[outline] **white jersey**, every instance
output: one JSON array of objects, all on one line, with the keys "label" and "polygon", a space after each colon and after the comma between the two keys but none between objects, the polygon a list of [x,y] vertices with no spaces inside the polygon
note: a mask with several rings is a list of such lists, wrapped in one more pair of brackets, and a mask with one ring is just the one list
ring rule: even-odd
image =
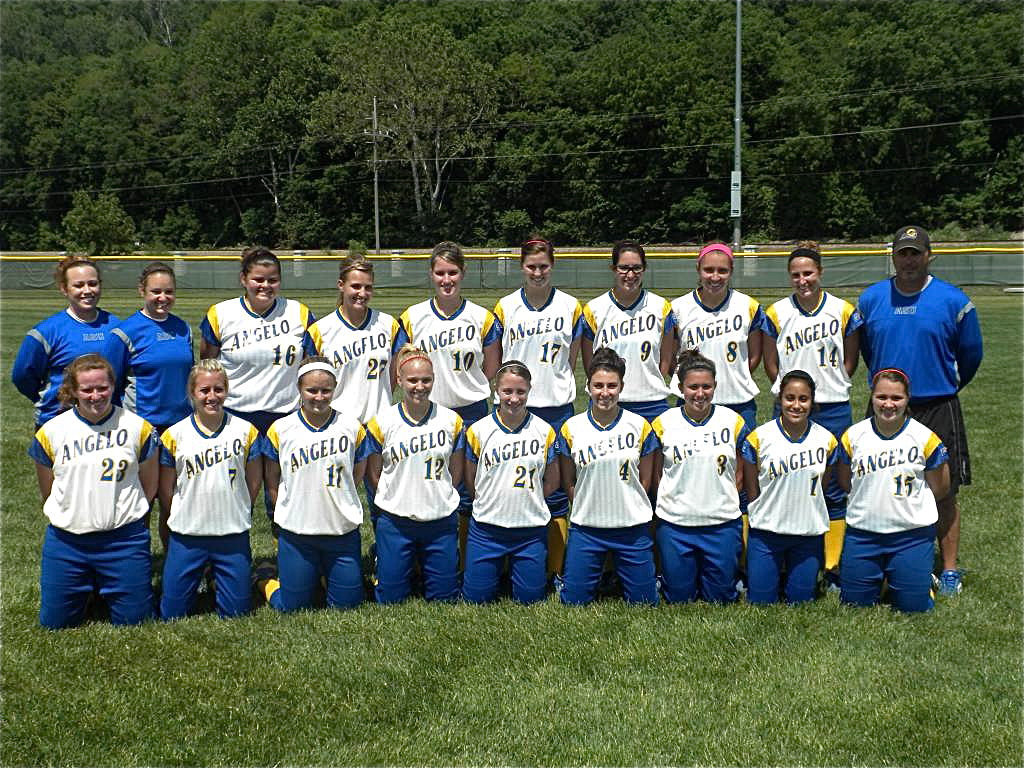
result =
[{"label": "white jersey", "polygon": [[[682,349],[696,349],[715,364],[717,384],[714,399],[715,404],[734,405],[745,403],[754,398],[759,390],[749,369],[748,337],[752,331],[761,329],[763,311],[756,299],[729,288],[727,296],[719,306],[711,308],[702,303],[696,291],[685,294],[671,302]],[[672,383],[673,391],[678,392],[678,378],[673,376]]]},{"label": "white jersey", "polygon": [[764,331],[776,340],[779,362],[779,372],[772,386],[772,393],[778,397],[782,378],[790,371],[798,369],[807,372],[815,381],[815,401],[821,403],[837,403],[848,402],[851,382],[845,368],[844,338],[861,327],[860,316],[850,303],[823,291],[818,306],[811,312],[806,312],[792,296],[776,302],[767,309]]},{"label": "white jersey", "polygon": [[740,513],[736,474],[740,446],[749,432],[741,416],[725,406],[713,406],[704,422],[695,422],[688,417],[682,407],[669,409],[654,420],[652,427],[661,443],[663,469],[658,490],[656,512],[657,518],[682,526],[700,526],[715,525],[739,518]]},{"label": "white jersey", "polygon": [[462,419],[453,410],[434,404],[423,420],[413,421],[407,414],[403,405],[399,403],[378,414],[367,426],[371,451],[382,455],[382,470],[374,500],[377,507],[394,515],[418,521],[430,521],[447,517],[458,507],[459,495],[453,484],[449,466],[451,454],[463,451],[465,438]]},{"label": "white jersey", "polygon": [[358,528],[363,519],[363,510],[352,472],[358,463],[365,460],[369,449],[365,439],[365,429],[355,418],[334,411],[325,425],[316,429],[304,419],[300,410],[276,420],[268,430],[264,445],[267,459],[280,463],[281,479],[273,521],[289,532],[308,535],[342,535]]},{"label": "white jersey", "polygon": [[390,371],[392,350],[398,329],[397,321],[390,315],[370,309],[363,323],[357,327],[350,324],[337,310],[315,322],[309,330],[316,352],[329,358],[338,370],[337,383],[332,404],[335,408],[350,414],[365,424],[380,411],[391,405]]},{"label": "white jersey", "polygon": [[220,348],[218,359],[224,364],[229,380],[229,390],[224,407],[245,413],[264,411],[279,413],[294,411],[298,406],[297,372],[302,359],[314,350],[307,331],[313,320],[310,310],[299,301],[277,297],[272,307],[263,314],[257,314],[249,306],[244,296],[222,302],[211,307],[201,325],[203,336],[206,341]]},{"label": "white jersey", "polygon": [[660,356],[664,334],[674,326],[670,303],[658,295],[643,289],[638,299],[628,308],[618,303],[610,290],[590,301],[584,306],[585,335],[593,341],[593,348],[609,347],[625,360],[626,368],[621,397],[622,402],[647,402],[665,399],[670,393],[660,369]]},{"label": "white jersey", "polygon": [[176,482],[168,524],[170,530],[183,535],[220,536],[248,531],[251,526],[251,502],[245,476],[247,462],[259,459],[259,451],[253,449],[259,434],[253,424],[226,412],[219,430],[208,434],[193,414],[170,427],[161,435],[161,465],[175,468]]},{"label": "white jersey", "polygon": [[556,458],[554,446],[556,436],[550,425],[530,413],[518,428],[511,430],[502,423],[496,411],[469,426],[466,432],[466,460],[476,465],[475,486],[476,493],[473,508],[473,517],[480,522],[510,528],[517,528],[546,525],[551,518],[543,493],[543,480],[546,468]]},{"label": "white jersey", "polygon": [[467,300],[450,316],[443,316],[433,299],[412,306],[401,315],[399,337],[396,348],[406,341],[411,341],[428,355],[433,365],[434,379],[431,401],[448,408],[456,408],[475,403],[488,398],[491,392],[489,383],[483,371],[484,348],[500,341],[501,327],[491,311]]},{"label": "white jersey", "polygon": [[101,422],[94,424],[82,418],[74,408],[52,418],[37,431],[28,453],[36,462],[53,470],[53,481],[50,493],[43,505],[43,512],[54,527],[78,534],[109,531],[135,521],[147,514],[149,507],[139,476],[139,466],[157,451],[156,432],[146,420],[115,405]]},{"label": "white jersey", "polygon": [[534,307],[526,300],[525,291],[521,289],[500,299],[495,307],[494,313],[502,327],[502,361],[518,360],[527,366],[532,376],[530,407],[554,407],[574,403],[577,394],[575,374],[570,364],[569,354],[572,344],[579,339],[583,331],[582,308],[578,300],[563,291],[552,289],[549,298],[542,306]]},{"label": "white jersey", "polygon": [[624,528],[651,521],[653,512],[649,498],[640,482],[639,467],[641,457],[657,449],[657,439],[647,419],[621,408],[616,420],[605,428],[595,422],[589,410],[568,419],[562,427],[558,443],[560,453],[572,460],[576,470],[575,497],[572,505],[571,522],[581,525],[603,528]]},{"label": "white jersey", "polygon": [[826,468],[834,464],[837,457],[837,440],[827,429],[808,421],[808,429],[799,440],[790,439],[777,418],[760,426],[748,435],[741,449],[743,457],[757,467],[760,495],[747,506],[750,527],[782,534],[810,536],[824,534],[829,528],[829,517],[821,480]]},{"label": "white jersey", "polygon": [[937,508],[933,493],[925,480],[925,472],[939,467],[948,461],[947,450],[937,435],[918,421],[911,419],[893,436],[885,438],[876,431],[871,418],[851,426],[841,438],[839,460],[849,464],[851,472],[851,485],[846,514],[847,525],[862,530],[884,534],[928,526],[937,521]]}]

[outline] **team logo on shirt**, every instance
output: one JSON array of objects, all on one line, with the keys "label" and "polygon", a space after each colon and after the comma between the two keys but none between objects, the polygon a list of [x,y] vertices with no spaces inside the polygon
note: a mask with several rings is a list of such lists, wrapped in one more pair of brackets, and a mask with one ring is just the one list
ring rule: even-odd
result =
[{"label": "team logo on shirt", "polygon": [[542,454],[545,444],[540,440],[535,439],[531,440],[520,440],[491,448],[483,452],[479,459],[485,469],[489,469],[506,461],[534,457]]},{"label": "team logo on shirt", "polygon": [[685,346],[691,349],[709,340],[735,332],[741,331],[745,321],[744,315],[738,314],[731,317],[720,318],[703,325],[689,326],[685,332]]},{"label": "team logo on shirt", "polygon": [[417,454],[446,446],[450,440],[449,434],[443,430],[416,435],[406,440],[401,441],[387,448],[387,457],[391,464],[396,464],[409,457]]},{"label": "team logo on shirt", "polygon": [[678,463],[701,452],[701,448],[733,445],[734,441],[731,428],[726,427],[717,432],[705,432],[679,444],[665,445],[662,453],[674,463]]},{"label": "team logo on shirt", "polygon": [[466,324],[460,324],[446,330],[432,335],[422,340],[419,345],[424,352],[436,351],[460,343],[473,340],[476,336],[477,330],[475,326]]},{"label": "team logo on shirt", "polygon": [[614,341],[620,338],[650,331],[658,327],[659,318],[652,314],[644,313],[603,327],[600,332],[598,346],[608,346]]},{"label": "team logo on shirt", "polygon": [[231,442],[227,442],[207,448],[203,451],[195,453],[190,457],[183,457],[183,468],[186,478],[190,479],[206,469],[234,458],[244,452],[247,442],[239,438]]},{"label": "team logo on shirt", "polygon": [[249,344],[267,340],[277,337],[288,335],[290,331],[290,323],[287,317],[275,322],[264,324],[254,328],[242,329],[235,333],[226,349],[231,350],[236,350]]},{"label": "team logo on shirt", "polygon": [[881,470],[908,464],[915,464],[921,461],[922,457],[920,449],[916,445],[909,448],[899,447],[881,451],[873,455],[857,458],[851,465],[851,471],[858,477]]},{"label": "team logo on shirt", "polygon": [[129,435],[127,429],[118,429],[88,435],[83,438],[76,438],[62,445],[61,462],[68,463],[74,458],[116,447],[123,447],[129,443]]},{"label": "team logo on shirt", "polygon": [[784,352],[791,354],[805,346],[817,341],[827,341],[838,336],[840,332],[840,321],[837,317],[830,320],[821,322],[795,331],[784,336]]},{"label": "team logo on shirt", "polygon": [[376,334],[366,335],[356,339],[349,343],[332,350],[332,360],[334,365],[339,368],[369,352],[372,353],[382,349],[387,349],[389,345],[389,336],[387,332],[382,331]]},{"label": "team logo on shirt", "polygon": [[626,434],[614,435],[604,440],[594,443],[574,452],[574,460],[577,467],[583,467],[591,462],[606,456],[613,455],[619,452],[635,449],[637,442],[637,435],[631,432]]},{"label": "team logo on shirt", "polygon": [[294,472],[302,466],[311,464],[319,460],[330,456],[348,453],[350,441],[348,436],[325,438],[313,444],[300,447],[292,451],[288,458],[290,469]]},{"label": "team logo on shirt", "polygon": [[768,479],[773,480],[783,475],[803,469],[809,469],[826,463],[829,451],[825,446],[815,448],[810,448],[794,452],[788,456],[777,459],[768,459],[767,464]]},{"label": "team logo on shirt", "polygon": [[106,338],[103,332],[92,332],[90,333],[83,333],[82,338],[83,342],[89,342],[102,341]]},{"label": "team logo on shirt", "polygon": [[525,338],[555,333],[563,333],[565,325],[564,317],[548,318],[537,318],[536,323],[526,324],[520,322],[513,326],[505,327],[506,343],[509,346]]}]

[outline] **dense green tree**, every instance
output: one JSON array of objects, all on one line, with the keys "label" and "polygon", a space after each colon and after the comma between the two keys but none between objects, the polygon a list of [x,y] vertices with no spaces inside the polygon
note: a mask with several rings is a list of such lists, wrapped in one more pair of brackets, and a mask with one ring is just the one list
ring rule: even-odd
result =
[{"label": "dense green tree", "polygon": [[131,219],[121,206],[116,196],[110,193],[101,193],[93,198],[84,189],[74,192],[72,207],[63,219],[64,236],[69,250],[85,252],[90,255],[100,255],[129,252],[134,248],[135,228]]}]

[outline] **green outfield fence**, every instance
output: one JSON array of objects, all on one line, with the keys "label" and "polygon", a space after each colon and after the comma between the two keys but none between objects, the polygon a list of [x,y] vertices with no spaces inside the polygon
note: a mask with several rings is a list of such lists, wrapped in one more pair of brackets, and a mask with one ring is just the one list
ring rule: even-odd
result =
[{"label": "green outfield fence", "polygon": [[[206,251],[141,252],[113,257],[101,257],[104,285],[109,288],[133,288],[143,265],[151,260],[165,260],[174,267],[180,288],[231,292],[238,289],[238,262],[240,251]],[[1017,242],[970,244],[933,244],[933,274],[958,285],[1024,286],[1024,244]],[[824,282],[831,287],[865,286],[891,274],[888,243],[823,247]],[[789,287],[785,258],[793,245],[746,246],[737,254],[733,285],[742,290],[776,289]],[[597,291],[610,285],[610,248],[569,248],[556,250],[556,284],[562,288]],[[338,262],[347,251],[277,250],[284,267],[283,281],[287,290],[330,290],[336,283]],[[648,247],[648,268],[644,281],[646,288],[668,295],[677,295],[695,286],[696,247]],[[512,290],[521,284],[517,251],[509,249],[466,248],[467,270],[465,289]],[[53,268],[64,254],[56,252],[0,252],[0,289],[53,289]],[[378,288],[427,288],[427,261],[430,250],[410,249],[368,254],[375,267],[375,282]]]}]

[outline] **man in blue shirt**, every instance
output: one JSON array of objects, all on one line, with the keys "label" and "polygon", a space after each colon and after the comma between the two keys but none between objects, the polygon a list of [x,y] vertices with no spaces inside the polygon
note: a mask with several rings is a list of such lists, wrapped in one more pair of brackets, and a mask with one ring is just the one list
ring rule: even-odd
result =
[{"label": "man in blue shirt", "polygon": [[861,331],[861,352],[867,366],[869,382],[880,369],[899,368],[910,378],[910,411],[913,418],[929,427],[943,441],[949,453],[951,489],[947,497],[938,501],[937,531],[942,568],[939,578],[939,594],[950,596],[961,593],[963,576],[957,566],[960,526],[957,492],[960,485],[970,485],[971,475],[967,440],[958,394],[976,374],[983,356],[981,329],[974,305],[960,289],[929,274],[932,257],[929,235],[923,228],[912,225],[901,228],[895,235],[891,249],[895,276],[868,287],[859,298],[858,308],[865,321]]}]

